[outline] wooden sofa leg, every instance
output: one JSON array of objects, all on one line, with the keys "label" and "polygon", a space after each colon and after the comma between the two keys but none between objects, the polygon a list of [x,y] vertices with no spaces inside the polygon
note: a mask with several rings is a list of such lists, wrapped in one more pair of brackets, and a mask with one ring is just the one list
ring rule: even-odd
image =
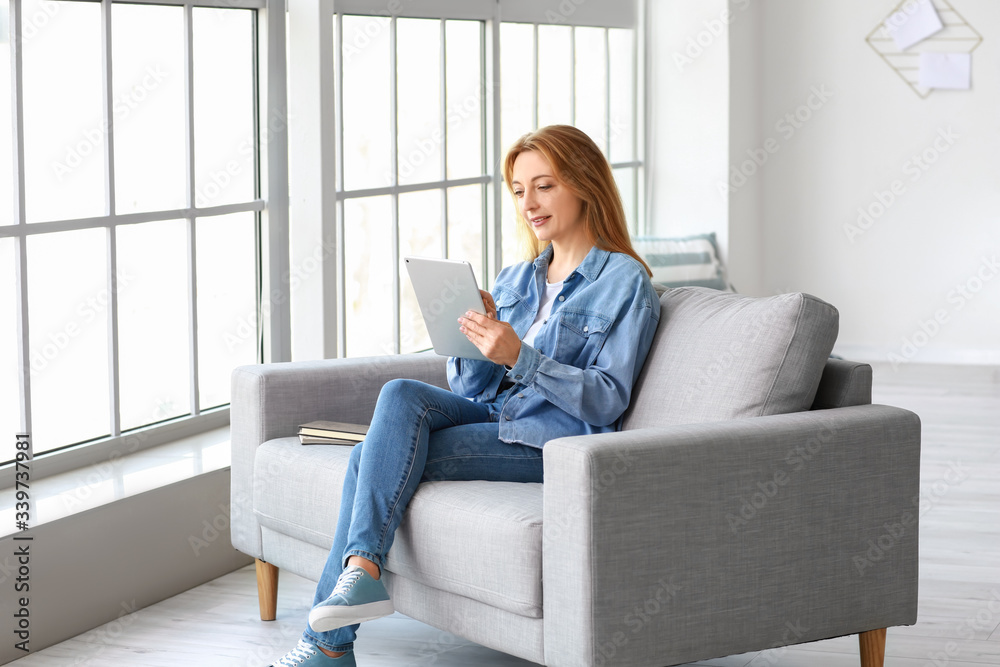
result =
[{"label": "wooden sofa leg", "polygon": [[861,663],[861,667],[883,667],[885,651],[887,628],[883,628],[864,632],[859,634],[859,643]]},{"label": "wooden sofa leg", "polygon": [[276,617],[276,613],[279,570],[276,566],[256,558],[256,568],[260,617],[262,621],[273,621]]}]

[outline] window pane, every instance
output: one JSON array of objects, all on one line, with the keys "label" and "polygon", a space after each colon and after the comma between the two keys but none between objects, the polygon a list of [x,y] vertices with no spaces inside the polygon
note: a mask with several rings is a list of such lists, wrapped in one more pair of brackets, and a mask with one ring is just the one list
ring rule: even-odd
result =
[{"label": "window pane", "polygon": [[637,195],[638,207],[635,231],[636,235],[648,233],[647,217],[644,213],[646,210],[646,201],[644,167],[639,167],[635,170],[636,178]]},{"label": "window pane", "polygon": [[39,452],[109,434],[108,327],[108,308],[106,230],[102,228],[31,236],[27,240],[32,408],[32,432],[35,451]]},{"label": "window pane", "polygon": [[482,149],[482,111],[485,92],[482,76],[482,54],[481,23],[474,21],[451,21],[446,23],[447,74],[448,178],[462,178],[483,174]]},{"label": "window pane", "polygon": [[0,308],[0,426],[8,436],[0,449],[0,463],[13,460],[15,453],[12,436],[20,429],[19,388],[16,299],[15,287],[14,242],[9,238],[0,238]]},{"label": "window pane", "polygon": [[444,138],[442,128],[440,57],[440,22],[436,20],[418,19],[399,19],[397,23],[397,105],[402,112],[398,113],[398,163],[399,183],[404,184],[438,181],[442,179],[442,147]]},{"label": "window pane", "polygon": [[23,0],[23,54],[26,214],[29,222],[97,216],[105,213],[104,145],[106,129],[103,119],[100,3]]},{"label": "window pane", "polygon": [[[14,199],[13,176],[12,127],[11,79],[11,51],[8,34],[9,18],[7,3],[0,3],[0,226],[13,224],[13,205]],[[0,460],[9,460],[1,457]],[[4,254],[4,260],[8,255]]]},{"label": "window pane", "polygon": [[448,204],[448,257],[468,261],[472,264],[477,281],[481,288],[487,283],[483,268],[482,228],[483,214],[482,198],[483,185],[471,185],[449,189]]},{"label": "window pane", "polygon": [[514,203],[505,185],[501,191],[502,209],[501,233],[502,237],[502,263],[504,267],[522,260],[522,249],[518,240],[517,226],[522,223],[518,221]]},{"label": "window pane", "polygon": [[344,202],[344,218],[346,317],[346,355],[353,357],[392,354],[394,347],[392,288],[393,273],[391,244],[392,232],[391,199],[387,196],[361,199],[349,199]]},{"label": "window pane", "polygon": [[121,391],[121,426],[123,430],[190,413],[188,280],[186,220],[173,220],[118,227],[117,234],[118,266],[119,371]]},{"label": "window pane", "polygon": [[539,25],[539,61],[538,110],[539,126],[555,124],[572,124],[573,97],[571,72],[573,55],[571,37],[572,28],[564,26]]},{"label": "window pane", "polygon": [[256,216],[252,211],[197,219],[197,288],[199,387],[200,408],[204,409],[228,403],[230,399],[230,372],[237,366],[256,363],[259,359],[256,351],[257,325],[255,291],[257,258],[255,248]]},{"label": "window pane", "polygon": [[609,43],[610,109],[611,117],[610,158],[612,162],[622,162],[634,160],[633,144],[635,133],[633,110],[636,103],[634,55],[634,34],[633,30],[613,29],[609,31]]},{"label": "window pane", "polygon": [[113,4],[113,111],[115,143],[116,212],[121,213],[182,208],[186,202],[184,60],[183,8],[173,7],[119,4]]},{"label": "window pane", "polygon": [[576,49],[576,126],[588,134],[607,155],[606,127],[607,79],[607,64],[605,54],[605,29],[577,27],[575,31]]},{"label": "window pane", "polygon": [[533,64],[533,26],[529,24],[503,23],[500,28],[501,50],[502,55],[501,64],[501,158],[517,138],[534,129],[532,125],[532,84],[534,77]]},{"label": "window pane", "polygon": [[628,225],[629,230],[637,230],[635,206],[635,177],[633,168],[614,169],[614,174],[622,200]]},{"label": "window pane", "polygon": [[442,194],[439,189],[399,195],[400,235],[400,308],[401,352],[406,353],[424,350],[432,347],[415,294],[402,258],[411,255],[430,257],[442,257]]},{"label": "window pane", "polygon": [[195,8],[193,12],[194,56],[195,170],[195,204],[200,208],[253,200],[254,196],[254,155],[256,143],[253,122],[254,95],[252,14],[250,10]]},{"label": "window pane", "polygon": [[344,16],[342,20],[343,34],[343,104],[344,170],[344,185],[347,190],[383,187],[393,184],[390,156],[391,109],[390,102],[390,22],[389,18],[354,16]]}]

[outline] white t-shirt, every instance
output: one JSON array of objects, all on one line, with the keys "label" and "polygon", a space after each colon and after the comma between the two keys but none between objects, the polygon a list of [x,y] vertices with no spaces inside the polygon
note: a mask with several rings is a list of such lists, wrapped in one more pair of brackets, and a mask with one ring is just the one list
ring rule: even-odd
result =
[{"label": "white t-shirt", "polygon": [[544,295],[542,296],[540,306],[535,319],[523,338],[523,342],[529,346],[533,346],[534,340],[538,332],[547,320],[551,312],[553,303],[558,294],[562,289],[564,283],[561,281],[557,283],[546,283],[546,289]]}]

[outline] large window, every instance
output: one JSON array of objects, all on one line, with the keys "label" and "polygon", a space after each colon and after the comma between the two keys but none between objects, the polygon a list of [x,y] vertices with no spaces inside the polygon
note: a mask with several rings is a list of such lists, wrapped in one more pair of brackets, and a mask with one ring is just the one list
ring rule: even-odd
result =
[{"label": "large window", "polygon": [[[336,4],[351,9],[333,17],[337,152],[338,324],[339,354],[353,357],[416,351],[431,347],[401,258],[409,254],[470,260],[481,283],[488,287],[499,268],[519,259],[513,227],[516,213],[501,181],[500,164],[503,154],[517,137],[535,128],[554,123],[573,124],[590,134],[612,163],[633,232],[643,233],[642,89],[638,53],[640,44],[634,3],[473,2],[459,3],[449,12],[446,2],[438,2],[439,15],[418,17],[419,3],[401,3],[402,15],[390,16],[379,3],[352,0]],[[627,25],[600,21],[618,11]],[[489,16],[473,16],[483,7]]]},{"label": "large window", "polygon": [[229,403],[229,376],[233,366],[261,359],[258,319],[261,218],[266,212],[260,174],[258,17],[263,0],[209,0],[193,4],[159,0],[154,5],[62,0],[11,0],[0,7],[0,97],[0,306],[0,418],[4,432],[0,463],[13,459],[13,434],[26,427],[32,435],[35,455],[83,442],[119,438],[133,430],[177,419],[195,419]]},{"label": "large window", "polygon": [[[315,312],[322,313],[323,355],[354,356],[408,352],[430,347],[401,259],[408,254],[467,258],[486,288],[502,266],[516,260],[513,212],[499,172],[501,157],[514,138],[541,125],[569,122],[587,131],[610,157],[633,231],[644,232],[641,35],[636,2],[537,0],[338,0],[333,3],[292,3],[294,12],[328,12],[321,21],[301,21],[296,29],[314,30],[322,57],[289,63],[298,74],[319,61],[329,73],[299,87],[287,108],[284,0],[149,0],[142,2],[63,0],[0,0],[0,268],[0,425],[0,464],[13,458],[13,432],[28,429],[37,455],[86,442],[112,444],[136,432],[168,434],[179,423],[197,429],[224,422],[231,369],[239,364],[290,359],[291,307],[317,298],[306,278],[322,274],[319,309],[295,306],[309,329]],[[287,125],[295,132],[321,125],[321,179],[293,183],[308,235],[321,231],[322,257],[305,259],[299,276],[289,259]],[[316,216],[306,189],[321,194]],[[317,98],[324,113],[310,111]]]}]

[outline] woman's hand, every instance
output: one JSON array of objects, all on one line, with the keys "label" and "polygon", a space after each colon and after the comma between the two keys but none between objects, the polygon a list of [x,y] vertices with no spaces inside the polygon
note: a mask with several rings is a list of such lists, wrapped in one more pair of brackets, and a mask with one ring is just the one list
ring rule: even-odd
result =
[{"label": "woman's hand", "polygon": [[496,319],[496,314],[497,312],[495,302],[490,292],[484,290],[480,290],[481,295],[486,311],[487,316],[491,319]]},{"label": "woman's hand", "polygon": [[[473,344],[492,362],[513,367],[516,363],[520,352],[521,341],[509,323],[498,320],[490,316],[468,311],[464,317],[458,318],[460,329]],[[495,314],[495,305],[492,310]]]}]

